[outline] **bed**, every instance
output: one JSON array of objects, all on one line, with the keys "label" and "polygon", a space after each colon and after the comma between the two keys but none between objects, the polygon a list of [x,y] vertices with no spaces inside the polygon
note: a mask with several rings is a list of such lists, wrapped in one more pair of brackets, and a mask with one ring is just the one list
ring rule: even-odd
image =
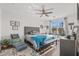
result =
[{"label": "bed", "polygon": [[53,35],[43,34],[35,34],[31,33],[33,34],[29,33],[34,31],[35,32],[39,32],[39,28],[37,27],[24,27],[24,32],[25,40],[31,43],[35,49],[38,49],[44,46],[56,41],[57,43],[57,38],[58,40],[57,35]]}]

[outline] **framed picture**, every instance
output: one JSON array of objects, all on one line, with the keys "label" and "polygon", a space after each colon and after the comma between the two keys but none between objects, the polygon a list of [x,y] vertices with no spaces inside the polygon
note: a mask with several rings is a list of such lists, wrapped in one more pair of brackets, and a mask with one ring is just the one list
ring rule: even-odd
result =
[{"label": "framed picture", "polygon": [[16,21],[12,20],[11,22],[10,20],[10,26],[20,26],[20,21]]},{"label": "framed picture", "polygon": [[18,26],[12,26],[12,30],[18,30]]},{"label": "framed picture", "polygon": [[12,30],[18,30],[18,28],[20,25],[20,21],[16,21],[12,20],[10,22],[10,26],[12,26]]},{"label": "framed picture", "polygon": [[20,26],[20,21],[15,21],[15,26],[19,26],[18,27]]},{"label": "framed picture", "polygon": [[10,21],[10,26],[15,26],[15,21],[13,20]]}]

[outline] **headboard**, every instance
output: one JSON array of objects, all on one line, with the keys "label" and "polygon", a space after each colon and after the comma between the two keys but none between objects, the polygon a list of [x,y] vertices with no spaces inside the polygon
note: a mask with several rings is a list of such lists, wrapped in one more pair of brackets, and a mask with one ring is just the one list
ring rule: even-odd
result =
[{"label": "headboard", "polygon": [[24,35],[28,34],[32,34],[30,33],[34,31],[36,32],[39,32],[39,27],[24,27]]}]

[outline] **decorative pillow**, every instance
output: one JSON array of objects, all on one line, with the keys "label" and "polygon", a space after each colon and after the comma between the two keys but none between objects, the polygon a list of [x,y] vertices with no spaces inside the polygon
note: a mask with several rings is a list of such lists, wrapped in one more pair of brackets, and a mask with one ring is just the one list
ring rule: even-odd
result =
[{"label": "decorative pillow", "polygon": [[11,34],[11,38],[14,39],[19,38],[19,35],[17,34]]}]

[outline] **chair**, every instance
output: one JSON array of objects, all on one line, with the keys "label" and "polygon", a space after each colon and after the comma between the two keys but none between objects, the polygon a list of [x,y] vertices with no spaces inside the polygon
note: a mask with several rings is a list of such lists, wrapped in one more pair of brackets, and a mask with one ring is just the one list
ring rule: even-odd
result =
[{"label": "chair", "polygon": [[11,44],[15,47],[17,51],[19,51],[23,50],[27,48],[27,46],[23,40],[21,40],[18,34],[11,34]]},{"label": "chair", "polygon": [[11,39],[13,39],[20,38],[18,34],[11,34]]}]

